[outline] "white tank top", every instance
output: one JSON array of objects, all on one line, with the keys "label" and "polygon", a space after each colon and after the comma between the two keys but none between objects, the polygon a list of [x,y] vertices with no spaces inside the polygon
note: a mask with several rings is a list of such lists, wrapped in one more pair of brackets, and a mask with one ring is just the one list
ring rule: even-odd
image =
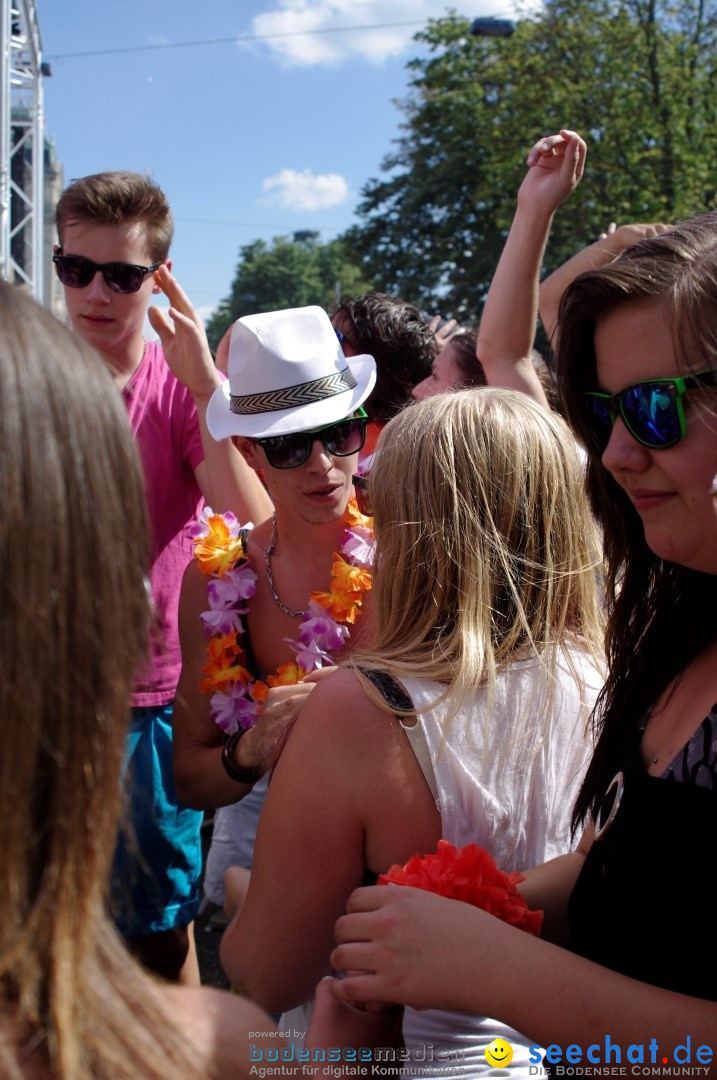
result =
[{"label": "white tank top", "polygon": [[[487,849],[504,871],[527,869],[570,850],[570,814],[591,751],[586,730],[589,714],[603,681],[587,657],[574,650],[568,654],[583,684],[579,686],[567,660],[560,661],[550,717],[544,717],[548,680],[539,660],[518,661],[499,679],[489,714],[487,691],[481,687],[446,726],[446,705],[431,708],[445,687],[425,680],[406,678],[401,680],[417,711],[433,768],[443,838],[459,847],[473,842]],[[503,1076],[530,1076],[528,1051],[534,1041],[489,1018],[435,1010],[405,1009],[404,1037],[410,1060],[403,1061],[404,1075],[426,1076],[427,1065],[433,1077],[476,1077],[502,1074],[486,1062],[484,1050],[498,1036],[513,1048],[513,1059]]]}]

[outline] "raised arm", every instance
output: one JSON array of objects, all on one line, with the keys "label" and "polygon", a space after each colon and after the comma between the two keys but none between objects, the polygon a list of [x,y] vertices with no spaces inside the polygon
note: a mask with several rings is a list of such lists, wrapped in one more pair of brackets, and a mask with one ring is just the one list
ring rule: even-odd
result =
[{"label": "raised arm", "polygon": [[230,438],[216,442],[209,433],[206,423],[207,407],[212,394],[221,381],[210,352],[203,323],[174,276],[163,265],[155,274],[155,280],[170,300],[169,321],[161,309],[152,306],[148,311],[149,321],[160,338],[165,358],[174,375],[191,393],[195,401],[205,458],[194,471],[206,503],[221,511],[232,510],[240,521],[262,522],[272,513],[271,501],[255,472],[248,466]]},{"label": "raised arm", "polygon": [[524,391],[548,408],[547,398],[533,366],[531,356],[538,311],[538,285],[542,257],[555,210],[572,192],[582,176],[586,151],[585,143],[574,131],[563,130],[558,134],[540,140],[531,150],[527,160],[528,172],[519,190],[516,213],[488,293],[478,332],[477,355],[484,368],[489,384]]},{"label": "raised arm", "polygon": [[582,249],[566,262],[560,266],[541,283],[539,289],[539,314],[546,332],[554,348],[557,342],[557,317],[561,298],[570,283],[581,273],[596,269],[613,261],[628,247],[645,238],[655,236],[671,227],[662,223],[642,224],[627,224],[616,227],[612,222],[607,231],[598,240]]}]

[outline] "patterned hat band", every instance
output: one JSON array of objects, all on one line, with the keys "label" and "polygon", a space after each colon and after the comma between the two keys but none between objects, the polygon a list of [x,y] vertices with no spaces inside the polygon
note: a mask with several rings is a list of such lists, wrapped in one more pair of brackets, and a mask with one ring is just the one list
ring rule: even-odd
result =
[{"label": "patterned hat band", "polygon": [[294,408],[326,399],[353,389],[357,385],[356,380],[348,367],[343,371],[289,387],[250,395],[231,395],[229,400],[231,413],[241,415],[258,414]]}]

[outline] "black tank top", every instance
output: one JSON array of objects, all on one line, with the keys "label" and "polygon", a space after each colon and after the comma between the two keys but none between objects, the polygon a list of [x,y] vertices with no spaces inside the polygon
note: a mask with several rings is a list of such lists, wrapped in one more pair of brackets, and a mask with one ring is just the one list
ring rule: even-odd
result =
[{"label": "black tank top", "polygon": [[[717,1000],[717,937],[714,933],[713,892],[717,827],[717,706],[661,778],[646,773],[640,754],[641,726],[634,731],[618,765],[625,784],[612,821],[592,846],[571,897],[568,911],[572,950],[604,966],[653,985],[702,998]],[[606,822],[611,805],[604,805],[597,820]]]}]

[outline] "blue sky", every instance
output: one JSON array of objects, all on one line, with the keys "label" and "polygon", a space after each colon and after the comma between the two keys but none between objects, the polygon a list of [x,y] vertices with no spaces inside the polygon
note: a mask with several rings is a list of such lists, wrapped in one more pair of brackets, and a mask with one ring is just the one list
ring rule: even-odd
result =
[{"label": "blue sky", "polygon": [[[175,217],[174,270],[198,309],[206,314],[229,290],[241,245],[304,229],[315,229],[328,241],[351,224],[362,186],[370,177],[379,175],[381,162],[398,131],[401,115],[394,102],[406,96],[406,62],[420,50],[412,38],[419,25],[386,27],[393,23],[419,23],[445,13],[447,5],[429,0],[204,0],[120,0],[36,0],[44,55],[53,72],[45,82],[46,129],[64,169],[65,180],[107,169],[149,170],[168,195]],[[255,41],[78,56],[70,54],[252,35]],[[452,6],[469,17],[510,13],[511,0],[460,0]],[[342,27],[378,26],[383,29],[341,31]]]}]

